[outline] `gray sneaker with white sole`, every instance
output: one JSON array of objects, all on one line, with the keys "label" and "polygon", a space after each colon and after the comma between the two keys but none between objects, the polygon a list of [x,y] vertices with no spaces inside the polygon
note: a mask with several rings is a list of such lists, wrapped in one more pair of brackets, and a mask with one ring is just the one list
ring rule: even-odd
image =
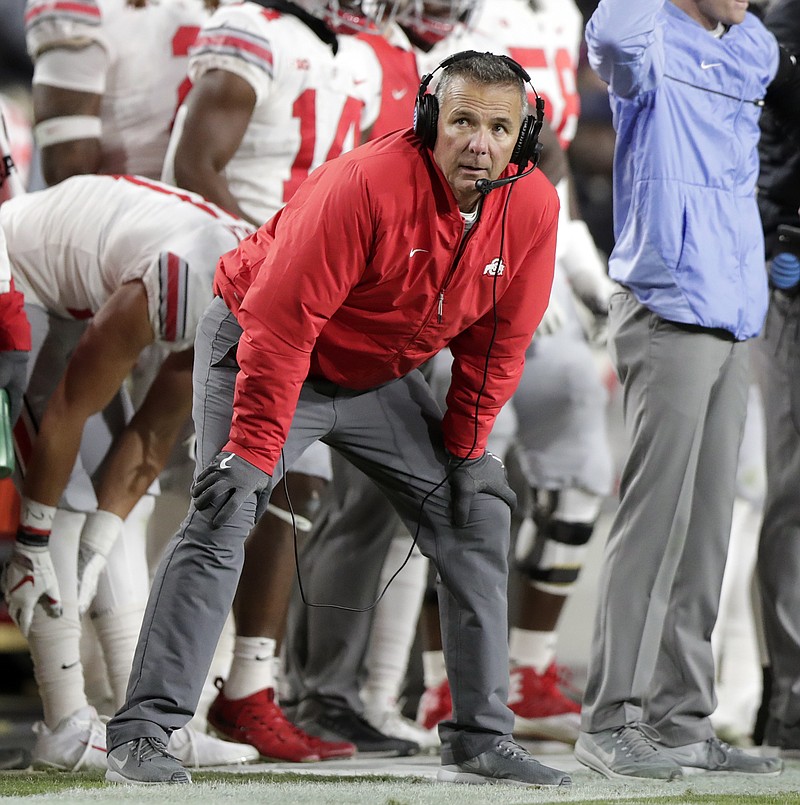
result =
[{"label": "gray sneaker with white sole", "polygon": [[105,775],[106,781],[111,782],[146,785],[153,784],[183,784],[192,782],[190,774],[173,755],[169,754],[163,741],[148,737],[133,740],[114,748],[108,755],[108,769]]},{"label": "gray sneaker with white sole", "polygon": [[733,747],[715,736],[706,740],[677,747],[662,747],[662,752],[682,767],[685,772],[693,773],[706,771],[767,775],[779,775],[784,767],[781,758],[763,756],[750,754],[740,749]]},{"label": "gray sneaker with white sole", "polygon": [[658,733],[646,725],[639,723],[630,723],[619,727],[611,728],[594,733],[581,732],[576,743],[574,752],[576,759],[584,765],[608,778],[630,778],[672,780],[681,779],[683,775],[681,767],[675,760],[665,754],[663,746],[658,743]]},{"label": "gray sneaker with white sole", "polygon": [[522,786],[570,786],[572,781],[569,775],[561,771],[545,766],[533,758],[523,747],[511,740],[507,739],[500,742],[493,748],[475,757],[459,763],[444,765],[439,769],[437,777],[439,782],[448,782],[472,784],[500,784]]}]

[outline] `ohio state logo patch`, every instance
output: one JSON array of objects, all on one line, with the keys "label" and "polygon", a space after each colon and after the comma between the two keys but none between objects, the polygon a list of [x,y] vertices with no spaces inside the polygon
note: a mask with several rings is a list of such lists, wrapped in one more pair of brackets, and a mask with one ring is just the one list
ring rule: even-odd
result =
[{"label": "ohio state logo patch", "polygon": [[502,276],[506,267],[502,259],[498,257],[494,259],[484,267],[483,275],[496,276]]}]

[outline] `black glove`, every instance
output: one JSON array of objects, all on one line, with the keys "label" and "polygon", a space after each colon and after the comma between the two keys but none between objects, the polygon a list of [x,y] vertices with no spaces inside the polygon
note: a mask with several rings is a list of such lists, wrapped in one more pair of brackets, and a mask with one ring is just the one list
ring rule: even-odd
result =
[{"label": "black glove", "polygon": [[9,398],[10,416],[12,428],[21,411],[23,395],[26,387],[27,366],[29,355],[28,351],[11,350],[0,352],[0,388],[6,389]]},{"label": "black glove", "polygon": [[501,460],[487,450],[480,458],[464,460],[451,456],[448,463],[448,476],[450,480],[452,509],[452,521],[455,526],[462,527],[467,524],[473,498],[480,491],[502,499],[512,510],[516,507],[516,495],[508,483],[504,465]]},{"label": "black glove", "polygon": [[255,518],[259,519],[268,502],[267,496],[259,494],[267,489],[271,482],[271,476],[232,452],[220,452],[209,466],[200,473],[191,490],[196,508],[200,510],[210,508],[215,510],[211,523],[216,528],[226,523],[252,494],[260,495]]}]

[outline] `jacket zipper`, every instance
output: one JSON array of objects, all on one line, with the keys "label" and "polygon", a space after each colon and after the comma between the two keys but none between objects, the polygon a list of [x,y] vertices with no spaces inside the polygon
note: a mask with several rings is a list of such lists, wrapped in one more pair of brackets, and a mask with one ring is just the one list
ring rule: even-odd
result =
[{"label": "jacket zipper", "polygon": [[438,297],[437,314],[437,324],[443,323],[443,310],[444,306],[445,292],[453,277],[456,269],[462,257],[468,242],[471,238],[475,228],[478,224],[481,216],[482,204],[478,214],[465,238],[462,230],[462,235],[460,243],[454,259],[441,287]]}]

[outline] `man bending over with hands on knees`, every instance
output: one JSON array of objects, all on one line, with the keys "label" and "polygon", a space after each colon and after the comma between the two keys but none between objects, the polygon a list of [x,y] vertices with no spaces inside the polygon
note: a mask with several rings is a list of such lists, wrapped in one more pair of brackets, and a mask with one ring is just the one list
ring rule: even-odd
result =
[{"label": "man bending over with hands on knees", "polygon": [[[310,444],[321,438],[379,484],[438,571],[445,653],[453,689],[454,717],[440,726],[443,749],[441,780],[457,782],[503,782],[525,785],[569,785],[570,776],[540,764],[512,740],[513,716],[508,706],[507,590],[510,507],[515,503],[501,463],[484,449],[495,416],[517,386],[529,342],[546,306],[552,279],[558,202],[554,189],[541,174],[497,184],[534,161],[541,112],[528,116],[523,69],[508,58],[468,51],[445,60],[434,96],[421,84],[414,130],[395,132],[320,166],[279,213],[218,264],[215,298],[200,324],[195,346],[194,401],[198,472],[189,513],[167,549],[154,581],[125,702],[108,726],[109,781],[189,783],[190,776],[165,748],[170,733],[191,718],[239,579],[245,540],[284,472]],[[417,367],[448,344],[454,355],[452,383],[443,417]]]}]

